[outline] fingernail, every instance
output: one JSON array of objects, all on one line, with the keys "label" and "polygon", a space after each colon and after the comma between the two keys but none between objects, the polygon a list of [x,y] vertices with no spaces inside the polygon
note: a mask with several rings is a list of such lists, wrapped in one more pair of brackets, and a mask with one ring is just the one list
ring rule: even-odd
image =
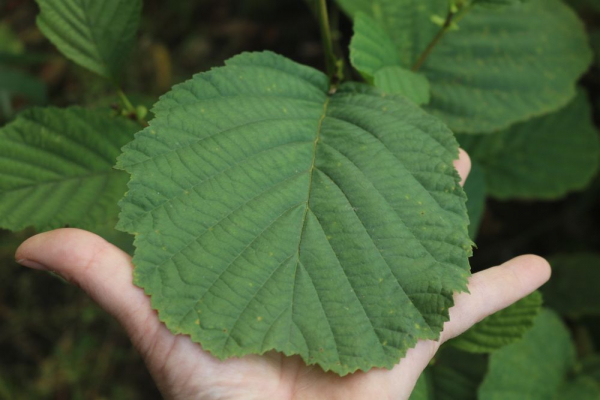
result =
[{"label": "fingernail", "polygon": [[46,271],[49,269],[45,266],[37,262],[31,260],[25,259],[21,259],[16,261],[19,264],[26,267],[37,270]]}]

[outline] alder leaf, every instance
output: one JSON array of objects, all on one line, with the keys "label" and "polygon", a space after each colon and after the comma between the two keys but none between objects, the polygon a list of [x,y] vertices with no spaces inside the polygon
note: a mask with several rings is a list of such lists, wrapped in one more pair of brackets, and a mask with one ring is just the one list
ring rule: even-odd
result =
[{"label": "alder leaf", "polygon": [[464,351],[475,353],[490,353],[521,339],[526,332],[532,327],[535,319],[541,309],[542,299],[540,292],[536,291],[530,295],[502,310],[486,318],[472,327],[464,333],[448,343]]},{"label": "alder leaf", "polygon": [[[566,105],[575,95],[575,83],[591,64],[592,56],[583,24],[569,7],[559,0],[531,0],[524,3],[497,7],[475,5],[458,24],[460,28],[447,33],[433,50],[419,71],[425,75],[431,86],[431,101],[425,109],[442,119],[455,131],[469,133],[486,133],[506,128],[512,124],[554,111]],[[383,31],[394,44],[402,67],[411,69],[441,28],[430,21],[433,15],[446,16],[450,2],[446,0],[336,0],[348,14],[356,16],[355,36],[380,37]],[[369,54],[372,58],[389,46],[364,42],[360,48],[361,54]],[[358,13],[369,15],[376,23],[364,24]],[[387,55],[385,59],[369,61],[373,65],[388,64],[391,56]],[[364,72],[361,66],[354,62],[355,67]],[[350,49],[357,51],[357,45]]]},{"label": "alder leaf", "polygon": [[87,229],[103,226],[110,218],[115,218],[118,213],[117,203],[126,191],[127,174],[113,169],[114,164],[122,146],[131,140],[137,128],[136,124],[123,118],[112,118],[107,114],[74,107],[65,109],[51,108],[34,108],[21,113],[13,122],[0,129],[0,227],[16,231],[31,226],[41,230],[47,230],[67,225]]},{"label": "alder leaf", "polygon": [[485,173],[488,195],[502,200],[515,198],[532,199],[552,199],[560,197],[572,191],[585,188],[597,172],[600,146],[598,133],[592,122],[590,104],[582,91],[569,105],[560,111],[513,126],[507,130],[487,135],[457,135],[459,142],[472,158],[481,165]]},{"label": "alder leaf", "polygon": [[40,8],[40,13],[37,18],[37,25],[42,32],[65,56],[80,65],[100,75],[112,80],[117,80],[132,48],[140,19],[142,4],[142,0],[36,0]]},{"label": "alder leaf", "polygon": [[127,196],[123,199],[119,228],[135,234],[135,282],[152,296],[152,304],[171,332],[186,334],[220,359],[275,350],[288,355],[299,354],[307,364],[317,364],[341,375],[378,366],[392,368],[419,339],[437,339],[448,314],[454,292],[466,290],[471,242],[468,237],[465,198],[452,162],[458,155],[458,146],[450,130],[406,99],[385,94],[364,84],[345,84],[331,96],[326,75],[270,52],[241,54],[227,61],[226,66],[202,73],[163,96],[153,109],[156,117],[126,148],[117,165],[132,174]]},{"label": "alder leaf", "polygon": [[490,358],[489,371],[479,389],[478,400],[553,400],[558,393],[575,363],[575,350],[568,331],[557,315],[548,310],[543,310],[537,317],[533,328],[527,332],[522,340],[507,346],[491,354]]},{"label": "alder leaf", "polygon": [[562,315],[577,318],[590,315],[600,316],[600,293],[597,288],[600,280],[600,255],[592,253],[573,253],[571,254],[560,254],[549,259],[552,267],[552,278],[542,289],[547,305]]}]

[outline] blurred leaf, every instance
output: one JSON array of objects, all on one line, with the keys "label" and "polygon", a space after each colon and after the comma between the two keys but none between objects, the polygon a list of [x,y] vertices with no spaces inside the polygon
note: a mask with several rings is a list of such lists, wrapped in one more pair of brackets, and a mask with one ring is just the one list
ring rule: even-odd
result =
[{"label": "blurred leaf", "polygon": [[8,25],[4,23],[0,23],[0,54],[10,54],[15,55],[24,53],[24,46]]},{"label": "blurred leaf", "polygon": [[483,356],[468,353],[451,348],[443,348],[435,358],[433,364],[427,367],[420,377],[411,395],[410,400],[477,400],[477,389],[482,381],[487,369],[487,361]]},{"label": "blurred leaf", "polygon": [[462,148],[468,152],[472,159],[479,163],[484,170],[488,193],[493,197],[504,200],[515,198],[540,199],[551,199],[558,198],[572,191],[585,188],[597,172],[600,149],[598,133],[591,120],[591,108],[585,95],[582,91],[568,106],[557,112],[516,125],[504,131],[487,135],[457,135]]},{"label": "blurred leaf", "polygon": [[40,8],[40,13],[37,19],[37,24],[46,37],[67,57],[82,66],[100,75],[112,80],[117,80],[133,45],[139,23],[142,5],[142,0],[36,0]]},{"label": "blurred leaf", "polygon": [[490,353],[521,339],[526,332],[532,328],[535,319],[541,309],[542,299],[540,292],[537,291],[504,309],[486,318],[472,327],[464,333],[447,343],[465,351],[475,353]]},{"label": "blurred leaf", "polygon": [[590,315],[600,316],[600,291],[598,285],[600,281],[600,255],[589,253],[574,253],[553,256],[550,260],[552,268],[552,276],[550,280],[542,289],[546,304],[561,314],[575,318]]},{"label": "blurred leaf", "polygon": [[[329,95],[329,80],[323,73],[270,52],[244,53],[227,61],[225,66],[198,75],[162,96],[153,109],[157,117],[126,146],[117,166],[131,173],[128,195],[122,200],[119,228],[136,235],[135,282],[153,296],[153,304],[171,331],[186,334],[220,359],[276,349],[287,355],[299,354],[307,364],[315,364],[341,375],[378,366],[393,367],[419,339],[437,338],[452,304],[452,292],[465,290],[471,244],[467,229],[466,200],[453,164],[459,149],[450,129],[401,96],[383,96],[381,91],[363,84],[345,84]],[[210,284],[204,276],[215,276]]]},{"label": "blurred leaf", "polygon": [[472,161],[472,167],[464,186],[464,190],[467,196],[467,208],[470,222],[469,229],[469,234],[472,240],[475,240],[481,223],[481,219],[485,210],[486,196],[486,190],[485,175],[481,166],[476,161]]},{"label": "blurred leaf", "polygon": [[395,66],[396,67],[385,67],[377,71],[374,78],[374,85],[386,93],[402,95],[406,97],[418,105],[423,105],[429,103],[430,99],[430,86],[428,80],[422,75],[403,68]]},{"label": "blurred leaf", "polygon": [[537,317],[533,328],[527,332],[522,340],[504,347],[491,354],[488,373],[479,389],[478,400],[553,400],[558,393],[567,375],[574,365],[575,359],[575,351],[568,331],[557,315],[548,310],[543,310]]},{"label": "blurred leaf", "polygon": [[47,94],[46,85],[41,81],[35,77],[27,73],[21,71],[0,66],[0,91],[5,91],[14,95],[21,95],[34,102],[40,104],[44,104],[47,100]]},{"label": "blurred leaf", "polygon": [[[583,25],[576,15],[559,0],[532,0],[525,3],[502,7],[489,7],[475,6],[460,22],[460,29],[449,32],[434,49],[421,69],[431,84],[431,101],[425,109],[444,120],[454,131],[472,133],[489,132],[505,128],[515,123],[554,111],[566,105],[575,96],[575,83],[589,65],[592,58]],[[372,17],[394,42],[401,66],[410,69],[440,29],[430,21],[432,15],[447,15],[449,0],[336,0],[351,16],[362,12]],[[386,44],[377,46],[377,39],[381,40],[381,30],[375,32],[376,27],[361,20],[358,25],[365,27],[363,35],[372,39],[361,41],[360,54],[369,56],[367,62],[360,63],[359,70],[365,65],[384,65],[390,62],[385,50],[390,46]],[[372,60],[385,54],[386,59]]]},{"label": "blurred leaf", "polygon": [[122,146],[131,140],[138,127],[134,122],[120,118],[110,118],[107,113],[94,112],[81,108],[74,107],[66,109],[49,108],[28,110],[19,115],[15,121],[0,129],[0,214],[0,227],[13,230],[19,230],[32,225],[41,231],[67,225],[91,229],[118,215],[117,203],[126,191],[127,174],[114,170],[113,166]]}]

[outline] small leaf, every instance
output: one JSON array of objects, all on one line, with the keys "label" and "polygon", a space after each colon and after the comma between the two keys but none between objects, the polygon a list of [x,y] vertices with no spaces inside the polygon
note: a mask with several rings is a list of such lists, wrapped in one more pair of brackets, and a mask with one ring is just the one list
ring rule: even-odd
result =
[{"label": "small leaf", "polygon": [[600,255],[589,253],[558,254],[550,259],[552,270],[552,278],[542,289],[547,305],[561,314],[575,318],[590,315],[600,316],[600,293],[598,289],[598,283],[600,279]]},{"label": "small leaf", "polygon": [[468,237],[465,198],[452,162],[458,155],[458,147],[450,130],[403,97],[389,95],[363,84],[345,84],[330,96],[328,78],[320,72],[267,52],[242,54],[227,61],[225,66],[198,75],[161,98],[152,111],[157,117],[126,147],[118,165],[132,174],[128,195],[123,199],[119,228],[136,233],[135,282],[152,296],[152,304],[171,332],[186,334],[219,358],[263,353],[270,350],[300,355],[307,364],[317,364],[341,375],[378,366],[392,368],[419,339],[437,338],[447,318],[454,291],[465,291],[471,243]]},{"label": "small leaf", "polygon": [[[487,133],[506,128],[515,123],[558,110],[566,105],[576,94],[575,83],[591,64],[592,56],[583,24],[575,14],[561,0],[530,0],[522,4],[516,4],[503,7],[491,7],[475,6],[460,22],[460,29],[448,32],[434,48],[420,70],[429,80],[431,87],[431,101],[425,109],[443,120],[456,132],[475,133]],[[446,16],[449,6],[447,0],[336,0],[347,13],[354,16],[361,12],[369,15],[393,42],[402,67],[412,68],[441,28],[431,22],[431,15]],[[362,54],[381,54],[375,46],[370,49],[366,43],[361,48]]]},{"label": "small leaf", "polygon": [[475,240],[480,226],[482,217],[485,210],[486,194],[485,174],[478,162],[472,161],[471,171],[464,185],[464,190],[467,196],[467,209],[470,221],[469,228],[469,234],[471,239]]},{"label": "small leaf", "polygon": [[69,109],[37,108],[28,110],[20,114],[15,121],[0,129],[0,219],[0,227],[16,231],[31,226],[43,231],[66,225],[88,229],[92,229],[118,214],[117,200],[126,192],[127,174],[112,168],[121,147],[130,140],[137,128],[133,122],[123,119],[111,119],[107,114],[74,107]]},{"label": "small leaf", "polygon": [[430,88],[428,80],[422,75],[400,67],[385,67],[377,71],[374,78],[374,85],[378,88],[387,93],[405,96],[418,105],[423,105],[429,103],[430,99]]},{"label": "small leaf", "polygon": [[464,351],[475,353],[490,353],[521,339],[526,332],[533,326],[533,323],[540,310],[542,303],[542,295],[537,291],[506,308],[486,318],[472,327],[464,333],[448,343]]},{"label": "small leaf", "polygon": [[108,79],[117,80],[132,48],[139,23],[142,5],[142,0],[36,0],[40,8],[40,13],[37,19],[38,27],[49,40],[68,58],[80,65]]},{"label": "small leaf", "polygon": [[572,191],[585,188],[598,170],[598,159],[600,148],[598,133],[592,122],[590,107],[585,95],[581,92],[577,98],[562,110],[512,127],[507,130],[487,135],[458,135],[458,140],[471,157],[480,164],[484,170],[488,193],[498,199],[524,198],[529,199],[552,199],[560,197]]},{"label": "small leaf", "polygon": [[527,332],[522,340],[511,344],[491,354],[488,373],[479,389],[478,400],[551,400],[555,398],[573,365],[575,361],[575,350],[568,331],[560,319],[552,312],[548,310],[543,310],[537,317],[533,328]]},{"label": "small leaf", "polygon": [[350,45],[350,59],[352,66],[358,70],[365,78],[368,82],[373,83],[374,78],[376,73],[385,67],[392,66],[400,66],[400,60],[395,45],[385,31],[380,27],[378,23],[364,13],[358,12],[354,19],[354,33]]}]

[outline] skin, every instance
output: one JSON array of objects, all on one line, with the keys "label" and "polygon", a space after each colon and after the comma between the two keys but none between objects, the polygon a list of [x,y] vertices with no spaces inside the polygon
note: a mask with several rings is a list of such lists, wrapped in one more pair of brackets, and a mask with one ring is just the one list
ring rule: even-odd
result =
[{"label": "skin", "polygon": [[[166,399],[299,400],[408,399],[420,374],[444,342],[460,334],[487,316],[506,307],[532,292],[550,278],[550,268],[545,259],[532,255],[520,256],[503,264],[475,274],[469,279],[469,293],[455,294],[455,305],[450,311],[450,322],[446,323],[439,341],[420,341],[393,370],[376,369],[340,377],[332,373],[326,373],[317,367],[306,367],[299,357],[286,357],[273,351],[264,355],[219,361],[185,336],[171,334],[159,320],[146,295],[132,283],[132,263],[129,255],[92,233],[75,229],[61,229],[33,236],[17,249],[16,258],[20,264],[35,269],[55,272],[82,289],[105,310],[119,321],[142,356],[159,389]],[[455,165],[464,182],[470,170],[470,160],[463,150]]]}]

